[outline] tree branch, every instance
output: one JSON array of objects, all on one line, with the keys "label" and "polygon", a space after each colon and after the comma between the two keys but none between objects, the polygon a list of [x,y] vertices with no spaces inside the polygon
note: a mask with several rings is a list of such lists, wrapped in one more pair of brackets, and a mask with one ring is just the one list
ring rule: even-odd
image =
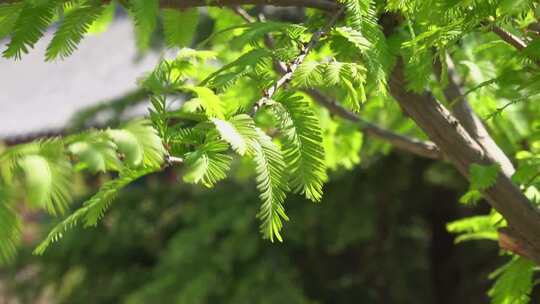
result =
[{"label": "tree branch", "polygon": [[[473,164],[492,165],[493,161],[486,157],[482,148],[469,134],[456,118],[429,93],[417,94],[406,90],[406,80],[404,73],[403,61],[399,59],[390,77],[390,91],[402,108],[426,133],[436,143],[443,153],[455,166],[463,176],[469,177],[469,166]],[[516,231],[517,235],[531,248],[531,258],[540,265],[540,213],[512,182],[505,174],[499,174],[494,185],[482,193],[493,208],[500,212],[508,222],[509,226]]]},{"label": "tree branch", "polygon": [[[455,66],[451,57],[447,54],[446,59],[447,67],[448,83],[443,92],[448,101],[458,100],[453,105],[452,112],[472,138],[482,147],[486,157],[492,161],[500,165],[503,173],[509,177],[513,175],[516,170],[508,157],[496,143],[490,135],[484,124],[474,111],[468,102],[461,86],[462,81],[456,71]],[[440,77],[442,70],[441,64],[438,60],[435,65],[435,70],[438,77]]]},{"label": "tree branch", "polygon": [[[250,23],[256,22],[257,20],[254,18],[242,8],[238,6],[233,7],[233,11],[247,22]],[[274,69],[278,74],[282,75],[287,72],[287,65],[281,61],[276,58],[273,61],[273,65]],[[270,49],[275,49],[275,43],[273,37],[269,34],[264,34],[264,42],[266,46]],[[263,14],[258,15],[258,21],[264,22],[265,18]]]},{"label": "tree branch", "polygon": [[500,38],[520,51],[527,47],[526,43],[520,39],[520,38],[505,30],[495,25],[491,25],[491,31],[500,37]]},{"label": "tree branch", "polygon": [[304,91],[309,95],[318,103],[329,110],[332,113],[342,118],[350,121],[359,124],[361,130],[367,135],[387,142],[399,149],[424,157],[434,159],[442,159],[443,157],[439,149],[435,143],[405,136],[385,129],[373,123],[364,120],[354,113],[348,110],[336,102],[330,99],[317,90],[310,89]]},{"label": "tree branch", "polygon": [[[491,31],[501,38],[504,41],[511,45],[519,51],[523,51],[527,46],[527,44],[522,40],[518,37],[507,31],[495,25],[490,25]],[[540,61],[538,60],[533,60],[536,65],[540,67]]]},{"label": "tree branch", "polygon": [[[399,149],[424,157],[434,159],[441,159],[442,156],[437,146],[432,142],[428,141],[424,141],[414,138],[407,137],[382,128],[377,125],[364,120],[354,113],[348,110],[335,101],[330,99],[320,91],[315,89],[307,89],[303,91],[309,95],[318,103],[329,110],[333,114],[350,121],[359,125],[361,130],[368,136],[374,137],[387,142]],[[250,23],[257,21],[243,9],[237,6],[232,9],[247,22]],[[278,74],[284,74],[288,71],[286,64],[278,60],[274,60],[274,68]],[[265,44],[268,48],[273,49],[275,45],[272,36],[267,34],[264,39]],[[264,22],[264,16],[261,14],[258,18],[260,22]]]},{"label": "tree branch", "polygon": [[325,35],[338,20],[344,11],[344,8],[341,8],[338,12],[333,15],[331,19],[324,27],[313,34],[310,40],[302,49],[300,53],[287,68],[287,72],[280,77],[270,88],[265,91],[263,96],[253,105],[252,113],[257,112],[267,101],[271,99],[278,89],[288,83],[292,78],[293,74],[298,67],[302,64],[306,57],[314,46],[318,43],[322,36]]}]

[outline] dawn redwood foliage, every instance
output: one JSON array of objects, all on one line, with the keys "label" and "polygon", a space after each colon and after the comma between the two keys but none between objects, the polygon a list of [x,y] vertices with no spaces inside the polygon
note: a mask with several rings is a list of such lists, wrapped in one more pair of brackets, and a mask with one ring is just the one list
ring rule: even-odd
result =
[{"label": "dawn redwood foliage", "polygon": [[[0,149],[0,257],[7,262],[14,256],[20,236],[20,221],[15,203],[21,201],[54,215],[65,214],[69,207],[73,174],[111,172],[115,175],[89,200],[59,223],[34,251],[40,255],[74,225],[95,226],[113,201],[116,193],[136,179],[172,166],[181,168],[183,182],[213,187],[240,164],[252,167],[261,203],[257,216],[264,239],[284,241],[280,230],[288,218],[285,204],[288,193],[297,193],[316,203],[324,196],[324,184],[337,170],[358,165],[361,157],[384,153],[391,147],[451,164],[470,181],[470,190],[461,197],[461,203],[472,204],[483,198],[494,208],[489,215],[467,218],[448,224],[448,230],[459,234],[457,241],[484,239],[499,241],[500,247],[513,258],[491,276],[498,279],[489,293],[494,303],[527,303],[533,284],[534,266],[540,263],[540,214],[537,210],[540,161],[540,5],[534,0],[431,0],[292,0],[196,0],[164,1],[152,0],[100,1],[38,0],[0,1],[0,39],[6,39],[3,57],[24,60],[24,56],[52,25],[56,25],[44,59],[50,61],[69,57],[88,33],[102,30],[112,19],[116,6],[125,9],[133,20],[139,50],[143,52],[151,51],[154,36],[161,36],[167,47],[178,50],[173,58],[166,58],[139,80],[142,94],[150,100],[149,119],[132,121],[117,129],[90,130],[60,138],[51,138]],[[302,7],[304,11],[293,18],[280,18],[278,14],[265,16],[265,5]],[[211,32],[198,31],[202,23],[211,24]],[[363,136],[375,139],[362,149]]]}]

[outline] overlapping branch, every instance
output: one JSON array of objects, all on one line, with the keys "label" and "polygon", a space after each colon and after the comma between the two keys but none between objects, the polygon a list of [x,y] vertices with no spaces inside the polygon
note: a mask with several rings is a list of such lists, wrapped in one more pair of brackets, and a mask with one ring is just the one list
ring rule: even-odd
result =
[{"label": "overlapping branch", "polygon": [[[509,32],[497,26],[493,25],[491,25],[491,31],[501,38],[502,40],[511,45],[519,51],[523,51],[527,46],[527,45],[523,40]],[[535,64],[540,67],[540,60],[534,60]]]},{"label": "overlapping branch", "polygon": [[341,8],[338,12],[334,14],[329,22],[321,29],[315,32],[308,43],[302,47],[300,53],[287,68],[287,72],[280,77],[270,88],[265,91],[263,97],[260,98],[255,104],[252,111],[253,113],[258,111],[265,103],[267,101],[272,98],[279,88],[290,82],[296,69],[302,64],[309,53],[315,46],[320,40],[322,36],[326,34],[334,25],[338,20],[343,13],[345,8]]},{"label": "overlapping branch", "polygon": [[[451,57],[448,55],[446,56],[448,83],[443,92],[448,101],[452,101],[456,100],[457,102],[453,103],[452,112],[475,141],[482,147],[487,158],[500,165],[503,173],[509,177],[513,175],[516,170],[508,157],[496,143],[490,135],[483,122],[476,114],[470,105],[464,93],[461,85],[462,81],[456,71],[455,66]],[[440,62],[435,63],[436,74],[440,77],[442,70]]]},{"label": "overlapping branch", "polygon": [[[330,99],[319,90],[315,89],[308,89],[303,91],[320,105],[324,107],[333,114],[351,122],[358,124],[365,135],[373,137],[386,142],[401,150],[415,154],[419,156],[434,159],[442,159],[443,157],[438,147],[432,141],[426,141],[402,135],[383,128],[373,123],[366,121],[356,114],[348,110],[335,101]],[[255,19],[239,6],[232,9],[247,22],[255,22]],[[278,74],[287,74],[287,67],[283,62],[275,61],[274,68]],[[275,47],[272,37],[267,34],[264,39],[266,46],[271,49]],[[259,20],[264,22],[263,16],[259,16]]]},{"label": "overlapping branch", "polygon": [[[404,73],[404,67],[401,58],[391,74],[390,81],[390,91],[402,108],[428,135],[438,146],[449,160],[460,172],[463,176],[468,177],[470,164],[492,165],[494,161],[487,157],[484,150],[462,125],[459,120],[434,98],[432,94],[428,92],[421,94],[414,93],[407,90],[407,83]],[[513,183],[507,175],[499,174],[495,184],[482,193],[493,208],[502,214],[517,237],[530,248],[529,257],[540,265],[540,213]]]},{"label": "overlapping branch", "polygon": [[350,121],[359,124],[361,130],[367,135],[387,142],[398,149],[412,153],[422,157],[434,159],[441,159],[444,157],[436,144],[430,141],[426,141],[415,138],[402,135],[383,128],[373,123],[364,120],[354,113],[348,110],[336,102],[330,99],[317,90],[305,90],[315,101],[329,110],[333,114]]}]

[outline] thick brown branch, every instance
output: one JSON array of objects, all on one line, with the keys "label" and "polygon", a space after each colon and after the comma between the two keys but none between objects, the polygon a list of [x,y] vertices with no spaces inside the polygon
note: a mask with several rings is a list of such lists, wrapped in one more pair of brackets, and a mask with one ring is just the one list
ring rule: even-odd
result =
[{"label": "thick brown branch", "polygon": [[443,159],[442,155],[436,144],[430,141],[426,141],[401,135],[385,129],[375,124],[364,120],[354,113],[348,110],[336,102],[330,99],[317,90],[311,89],[304,91],[309,95],[318,103],[329,110],[332,113],[342,118],[358,124],[360,125],[360,129],[367,135],[387,142],[399,149],[424,157],[434,159]]},{"label": "thick brown branch", "polygon": [[[437,145],[445,155],[466,178],[469,174],[469,166],[475,163],[486,165],[494,164],[491,160],[486,157],[482,148],[469,134],[456,118],[429,93],[419,94],[413,93],[406,90],[406,82],[403,69],[403,63],[400,59],[391,74],[390,83],[391,93],[402,108],[428,135]],[[511,181],[505,174],[499,174],[496,183],[491,187],[483,192],[484,196],[494,209],[500,212],[508,222],[509,226],[516,231],[517,235],[531,248],[533,258],[536,262],[540,262],[540,213]]]},{"label": "thick brown branch", "polygon": [[[513,164],[501,148],[496,143],[490,135],[484,124],[471,107],[465,96],[461,85],[462,81],[456,71],[455,66],[450,56],[447,56],[446,60],[447,64],[448,83],[443,92],[447,100],[453,103],[452,112],[471,136],[483,149],[486,157],[492,161],[500,165],[503,173],[509,177],[513,175],[515,171]],[[437,76],[440,76],[442,69],[439,61],[435,64]]]}]

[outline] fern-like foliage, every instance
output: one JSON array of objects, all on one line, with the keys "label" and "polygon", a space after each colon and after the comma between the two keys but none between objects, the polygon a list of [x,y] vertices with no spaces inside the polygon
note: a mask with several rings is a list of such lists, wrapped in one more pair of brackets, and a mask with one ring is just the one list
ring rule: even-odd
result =
[{"label": "fern-like foliage", "polygon": [[[50,139],[22,145],[7,151],[2,155],[5,159],[5,166],[6,174],[12,177],[11,184],[17,179],[25,191],[24,199],[34,208],[42,208],[54,215],[64,213],[67,209],[68,205],[71,200],[70,194],[72,169],[70,164],[66,157],[66,152],[62,141],[55,139]],[[20,196],[11,198],[13,199],[20,198]]]},{"label": "fern-like foliage", "polygon": [[469,174],[470,184],[469,191],[460,198],[460,202],[467,204],[470,203],[475,203],[482,198],[481,191],[485,190],[489,188],[494,185],[499,174],[500,168],[498,164],[495,164],[487,166],[476,164],[472,164],[469,169]]},{"label": "fern-like foliage", "polygon": [[[209,84],[214,87],[223,87],[225,83],[227,86],[231,86],[231,81],[234,82],[240,78],[234,76],[233,74],[244,74],[246,70],[254,70],[263,63],[264,66],[265,62],[264,59],[272,58],[272,52],[267,49],[263,48],[256,48],[242,55],[235,60],[225,65],[215,72],[211,74],[201,82],[202,86]],[[227,76],[225,80],[219,78],[219,76]],[[224,74],[227,71],[231,71],[232,69],[232,74]]]},{"label": "fern-like foliage", "polygon": [[251,117],[245,114],[240,114],[227,121],[216,119],[212,119],[212,121],[215,125],[222,139],[229,143],[231,146],[239,155],[244,156],[248,151],[253,149],[253,143],[258,137],[254,121]]},{"label": "fern-like foliage", "polygon": [[[78,171],[87,170],[93,173],[112,171],[119,171],[123,165],[118,157],[117,146],[111,139],[106,132],[90,132],[88,133],[79,135],[70,143],[69,143],[68,150],[76,160],[75,170]],[[65,140],[69,141],[69,138]]]},{"label": "fern-like foliage", "polygon": [[116,144],[119,150],[123,155],[127,164],[135,167],[139,166],[150,167],[155,167],[160,166],[163,161],[165,151],[160,138],[155,130],[151,127],[149,122],[145,120],[134,120],[127,124],[121,129],[108,130],[107,132]]},{"label": "fern-like foliage", "polygon": [[362,51],[367,51],[372,46],[370,41],[358,30],[354,29],[350,27],[336,27],[333,32],[333,35],[337,35],[343,38],[348,42],[352,44],[357,50]]},{"label": "fern-like foliage", "polygon": [[293,84],[298,87],[303,88],[326,87],[337,87],[341,89],[346,93],[344,103],[354,111],[359,111],[362,103],[367,100],[364,87],[366,80],[366,69],[361,65],[357,63],[334,61],[323,63],[319,63],[312,61],[306,61],[293,73]]},{"label": "fern-like foliage", "polygon": [[40,155],[30,155],[22,158],[18,161],[18,165],[23,169],[25,177],[25,186],[28,192],[28,200],[34,206],[46,209],[50,214],[62,214],[66,211],[71,200],[70,192],[71,186],[71,172],[70,163],[64,159],[48,159]]},{"label": "fern-like foliage", "polygon": [[0,221],[0,261],[5,262],[13,255],[20,236],[20,221],[15,211],[15,202],[26,201],[31,207],[43,209],[54,215],[63,214],[69,207],[71,201],[72,179],[75,172],[86,170],[91,172],[120,171],[120,179],[109,185],[105,185],[102,193],[85,205],[83,209],[68,218],[67,223],[77,220],[84,214],[86,224],[94,224],[103,213],[117,190],[138,177],[161,169],[164,159],[164,148],[157,133],[146,120],[135,120],[125,125],[124,129],[111,129],[104,131],[92,130],[68,136],[62,139],[58,138],[48,139],[10,147],[0,152]]},{"label": "fern-like foliage", "polygon": [[494,241],[498,239],[498,234],[497,229],[506,225],[505,221],[499,213],[494,211],[488,215],[482,215],[464,218],[462,219],[456,220],[447,224],[447,230],[450,232],[458,235],[455,240],[456,243],[465,241],[485,239]]},{"label": "fern-like foliage", "polygon": [[[370,78],[374,79],[374,83],[379,93],[385,95],[387,91],[386,87],[387,69],[391,66],[392,60],[384,35],[379,25],[376,12],[375,1],[371,0],[339,0],[346,6],[346,13],[347,25],[351,28],[338,30],[336,32],[345,38],[362,53],[370,74]],[[366,47],[368,41],[371,47]]]},{"label": "fern-like foliage", "polygon": [[191,99],[190,103],[200,106],[209,117],[215,117],[219,119],[223,119],[225,115],[225,107],[221,98],[217,95],[210,89],[206,87],[200,86],[186,86],[182,89],[195,93],[198,97]]},{"label": "fern-like foliage", "polygon": [[50,43],[47,48],[45,56],[46,60],[53,60],[59,57],[64,58],[69,56],[73,53],[93,22],[98,19],[103,11],[103,6],[100,6],[87,5],[75,8],[68,13],[64,18]]},{"label": "fern-like foliage", "polygon": [[4,263],[12,260],[15,255],[17,246],[20,240],[21,228],[21,220],[14,210],[10,203],[11,200],[5,188],[1,188],[0,191],[0,262]]},{"label": "fern-like foliage", "polygon": [[207,187],[212,187],[219,181],[225,179],[230,168],[231,157],[226,154],[228,147],[226,143],[221,141],[210,141],[200,146],[194,151],[185,154],[186,171],[184,172],[183,179],[185,182],[192,183],[201,183]]},{"label": "fern-like foliage", "polygon": [[261,130],[257,128],[257,143],[254,147],[254,160],[256,164],[256,168],[257,176],[256,180],[262,202],[261,208],[257,216],[261,221],[260,229],[264,237],[273,241],[275,237],[277,240],[282,241],[280,231],[283,225],[281,220],[288,220],[283,204],[288,190],[286,169],[286,165],[281,152],[278,146],[272,142],[271,138]]},{"label": "fern-like foliage", "polygon": [[8,35],[9,35],[13,28],[23,8],[23,3],[14,3],[12,4],[0,4],[0,40],[4,39]]},{"label": "fern-like foliage", "polygon": [[232,149],[242,156],[246,155],[253,158],[255,162],[255,170],[257,174],[256,180],[262,204],[257,216],[261,221],[260,230],[264,237],[270,239],[273,243],[274,239],[281,241],[283,240],[280,231],[283,226],[282,220],[288,220],[283,204],[288,190],[286,167],[282,152],[276,144],[272,142],[272,139],[260,129],[256,127],[255,123],[251,117],[245,114],[239,114],[226,121],[213,118],[212,121],[221,138],[231,145]]},{"label": "fern-like foliage", "polygon": [[265,22],[252,22],[243,27],[245,30],[231,41],[232,45],[240,48],[246,45],[255,44],[265,38],[265,36],[271,33],[283,35],[289,39],[294,41],[299,40],[301,36],[307,29],[301,25],[281,22],[267,21]]},{"label": "fern-like foliage", "polygon": [[535,265],[531,261],[517,257],[516,257],[489,275],[491,279],[496,279],[495,283],[488,293],[491,298],[491,304],[529,304],[530,298],[533,286],[533,277]]},{"label": "fern-like foliage", "polygon": [[118,192],[127,185],[139,178],[157,171],[160,167],[149,167],[134,170],[128,169],[123,170],[117,178],[105,183],[93,197],[84,203],[82,207],[77,210],[56,226],[40,244],[33,253],[39,254],[43,254],[48,247],[54,242],[58,241],[66,231],[75,227],[80,222],[84,222],[84,226],[95,226],[112,202]]},{"label": "fern-like foliage", "polygon": [[165,9],[163,12],[163,22],[165,39],[168,46],[179,46],[177,47],[190,46],[193,35],[196,30],[198,22],[199,13],[197,9],[192,9],[184,11],[180,11],[172,9]]},{"label": "fern-like foliage", "polygon": [[295,192],[304,194],[309,199],[316,202],[321,200],[322,195],[323,183],[327,179],[325,163],[324,149],[322,143],[322,136],[319,122],[317,117],[312,111],[309,104],[301,97],[287,92],[276,97],[277,102],[272,104],[272,109],[277,116],[283,133],[284,143],[284,159],[288,166],[291,173],[290,180],[291,187]]},{"label": "fern-like foliage", "polygon": [[130,7],[130,11],[133,15],[135,22],[135,31],[137,40],[137,44],[140,50],[145,50],[149,48],[151,36],[155,30],[157,25],[157,19],[159,12],[159,4],[158,0],[129,0]]},{"label": "fern-like foliage", "polygon": [[44,32],[51,22],[54,16],[56,7],[56,1],[46,1],[36,2],[26,1],[24,4],[13,26],[10,43],[9,41],[7,48],[3,53],[3,57],[20,59],[23,53],[26,54],[43,35]]}]

